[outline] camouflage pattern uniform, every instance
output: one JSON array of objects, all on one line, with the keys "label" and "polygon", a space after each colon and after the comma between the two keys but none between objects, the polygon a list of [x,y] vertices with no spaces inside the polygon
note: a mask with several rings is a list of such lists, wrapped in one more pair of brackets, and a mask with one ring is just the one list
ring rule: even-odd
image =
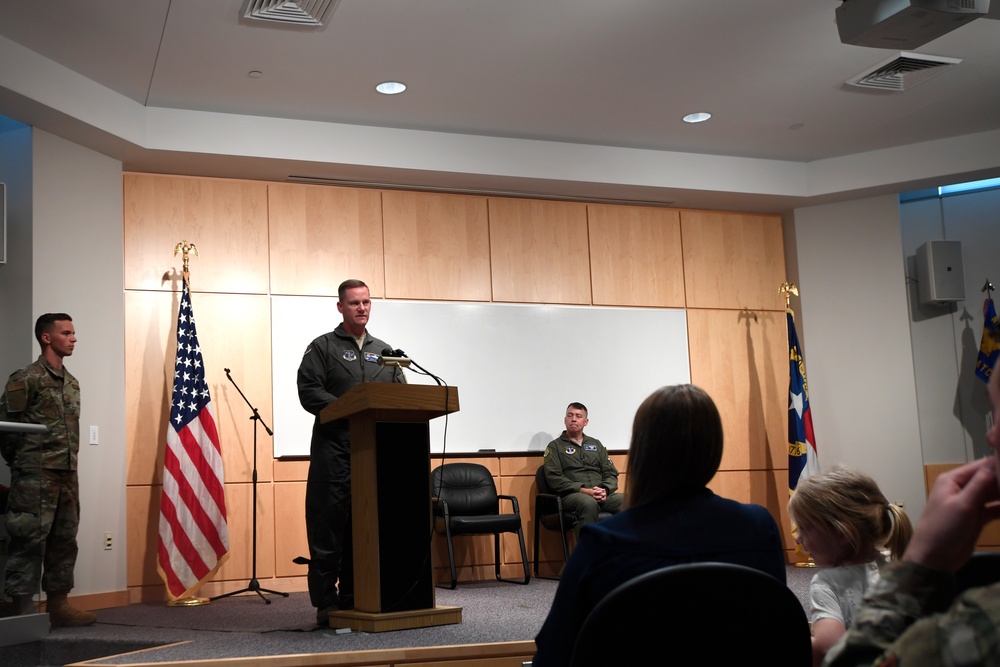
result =
[{"label": "camouflage pattern uniform", "polygon": [[80,516],[77,460],[79,447],[80,395],[79,381],[64,367],[57,371],[41,355],[37,361],[10,376],[0,402],[0,421],[43,424],[49,427],[46,433],[18,433],[0,432],[0,453],[11,469],[11,487],[6,516],[6,528],[10,538],[9,556],[7,561],[5,592],[11,596],[37,593],[42,568],[41,584],[44,591],[69,591],[74,586],[74,568],[78,550],[76,538]]},{"label": "camouflage pattern uniform", "polygon": [[905,561],[892,564],[883,569],[881,579],[869,592],[856,612],[853,625],[827,655],[823,665],[830,667],[868,665],[909,667],[985,665],[1000,665],[1000,584],[971,589],[956,597],[955,577],[949,573],[933,570],[917,564]]}]

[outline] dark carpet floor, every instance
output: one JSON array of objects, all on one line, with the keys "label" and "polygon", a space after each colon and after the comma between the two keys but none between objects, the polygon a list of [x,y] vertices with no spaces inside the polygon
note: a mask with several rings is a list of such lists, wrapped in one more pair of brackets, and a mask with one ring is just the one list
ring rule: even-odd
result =
[{"label": "dark carpet floor", "polygon": [[[43,641],[0,648],[0,665],[7,667],[48,667],[101,658],[100,664],[128,664],[190,660],[267,656],[533,640],[544,621],[558,582],[534,579],[527,585],[493,582],[461,583],[455,591],[436,589],[437,605],[463,607],[461,624],[378,633],[339,631],[315,627],[315,613],[305,593],[294,593],[287,597],[267,595],[270,605],[254,593],[219,599],[200,607],[168,607],[162,603],[147,603],[97,611],[98,623],[88,628],[54,628]],[[808,582],[815,570],[788,566],[788,585],[808,611]]]}]

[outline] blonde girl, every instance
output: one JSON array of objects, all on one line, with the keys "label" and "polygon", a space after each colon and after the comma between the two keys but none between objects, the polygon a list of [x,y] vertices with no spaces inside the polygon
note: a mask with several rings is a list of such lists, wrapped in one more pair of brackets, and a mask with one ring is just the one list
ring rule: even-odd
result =
[{"label": "blonde girl", "polygon": [[809,553],[819,570],[810,582],[810,594],[814,664],[819,665],[828,650],[850,627],[855,609],[871,585],[878,581],[880,567],[887,561],[900,559],[912,534],[912,523],[900,506],[890,503],[870,476],[846,466],[837,466],[825,473],[812,476],[800,481],[788,504],[789,515],[797,528],[796,540]]}]

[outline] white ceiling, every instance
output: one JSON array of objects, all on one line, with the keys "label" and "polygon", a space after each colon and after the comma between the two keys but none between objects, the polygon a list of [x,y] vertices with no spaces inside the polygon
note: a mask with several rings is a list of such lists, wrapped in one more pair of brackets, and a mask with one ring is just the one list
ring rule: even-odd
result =
[{"label": "white ceiling", "polygon": [[[300,29],[238,20],[241,0],[0,0],[0,35],[148,108],[194,110],[340,124],[790,162],[803,164],[1000,129],[1000,20],[979,19],[915,50],[921,53],[960,58],[962,63],[903,93],[867,91],[845,85],[846,80],[899,52],[841,44],[834,19],[837,0],[342,0],[324,29]],[[195,173],[224,169],[208,156],[189,151],[150,151],[129,142],[88,137],[87,123],[65,117],[44,103],[0,89],[0,113],[122,158],[126,169]],[[325,173],[322,164],[294,164],[277,159],[258,165],[254,176],[283,179],[291,173],[384,182],[420,180],[362,166]],[[405,82],[408,92],[394,97],[377,94],[374,85],[388,79]],[[697,126],[680,120],[691,111],[710,111],[713,120]],[[659,199],[660,195],[622,189],[625,197]]]}]

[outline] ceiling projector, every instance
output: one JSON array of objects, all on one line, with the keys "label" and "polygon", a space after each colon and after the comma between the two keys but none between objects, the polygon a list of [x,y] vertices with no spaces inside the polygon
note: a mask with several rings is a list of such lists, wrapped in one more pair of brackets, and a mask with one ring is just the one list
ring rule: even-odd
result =
[{"label": "ceiling projector", "polygon": [[1000,11],[1000,0],[993,0],[994,10],[990,11],[991,0],[844,0],[835,12],[838,31],[842,43],[860,46],[900,50],[917,48],[980,17],[996,18]]}]

